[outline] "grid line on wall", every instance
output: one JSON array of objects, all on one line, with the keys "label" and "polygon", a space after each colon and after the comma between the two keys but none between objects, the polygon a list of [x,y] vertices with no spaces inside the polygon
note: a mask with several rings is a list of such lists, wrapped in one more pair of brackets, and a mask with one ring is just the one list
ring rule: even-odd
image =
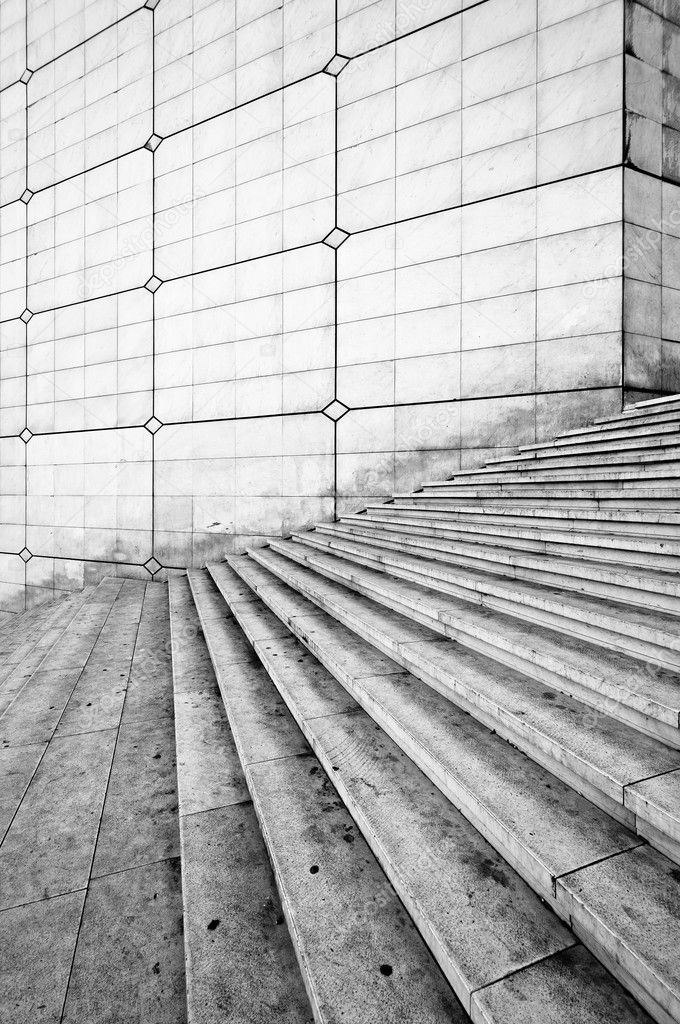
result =
[{"label": "grid line on wall", "polygon": [[[356,487],[357,498],[382,486],[381,474],[389,476],[379,465],[382,456],[392,457],[392,481],[396,486],[396,456],[401,451],[390,437],[401,411],[415,413],[429,408],[450,411],[452,421],[461,407],[479,402],[505,402],[514,416],[512,403],[535,401],[531,410],[533,440],[538,429],[537,390],[539,348],[538,347],[538,303],[534,308],[533,384],[528,388],[524,381],[499,386],[492,375],[485,391],[463,393],[462,376],[469,360],[461,339],[464,333],[465,281],[462,249],[450,280],[446,278],[446,289],[459,292],[457,318],[459,336],[457,351],[412,348],[414,354],[404,357],[403,374],[412,373],[415,383],[422,372],[425,382],[421,392],[397,380],[398,304],[404,299],[401,281],[409,268],[421,268],[421,289],[435,293],[449,272],[454,247],[436,259],[428,249],[419,261],[407,259],[400,263],[399,238],[422,225],[431,226],[434,250],[440,223],[453,214],[459,219],[502,196],[508,203],[537,192],[539,164],[537,144],[534,156],[534,183],[520,184],[509,179],[507,183],[499,182],[497,190],[490,194],[466,194],[462,150],[453,177],[459,185],[457,199],[441,202],[440,195],[449,195],[446,189],[440,189],[434,175],[448,171],[452,158],[443,146],[439,157],[422,167],[418,163],[418,148],[425,152],[430,144],[435,150],[449,126],[429,138],[421,127],[451,112],[433,115],[428,109],[419,122],[417,111],[400,127],[402,113],[411,101],[415,109],[423,99],[410,87],[411,78],[402,80],[398,56],[421,62],[413,81],[428,80],[423,87],[435,98],[435,80],[431,86],[428,77],[440,73],[433,40],[459,31],[462,16],[490,8],[497,0],[452,5],[450,12],[428,20],[431,4],[423,2],[421,11],[417,1],[405,6],[401,0],[393,0],[386,25],[371,22],[372,11],[385,6],[367,3],[348,6],[343,0],[330,0],[331,18],[328,24],[313,20],[324,4],[312,4],[303,12],[313,29],[301,42],[293,33],[287,38],[288,27],[283,4],[264,13],[279,19],[272,36],[281,39],[280,52],[274,48],[263,57],[258,52],[252,25],[243,12],[247,10],[243,0],[229,5],[223,0],[213,3],[215,22],[207,31],[201,10],[192,10],[188,25],[173,21],[169,0],[147,2],[35,66],[31,80],[25,83],[25,190],[29,190],[30,168],[40,159],[29,115],[29,93],[36,93],[35,76],[60,62],[62,69],[80,49],[85,56],[88,47],[114,28],[119,49],[114,57],[116,62],[116,97],[124,87],[126,68],[134,63],[134,52],[145,45],[141,28],[136,36],[131,27],[142,10],[147,9],[144,22],[151,25],[150,104],[129,115],[136,144],[115,152],[115,156],[88,162],[93,152],[85,149],[79,167],[67,175],[39,184],[24,204],[24,308],[29,309],[29,297],[36,308],[30,312],[51,320],[53,375],[68,379],[73,366],[57,367],[56,350],[71,343],[73,335],[59,335],[56,322],[70,322],[81,316],[83,351],[82,378],[82,404],[89,402],[87,387],[88,372],[92,377],[105,375],[96,359],[89,363],[86,348],[91,333],[98,340],[109,328],[87,326],[90,322],[98,324],[107,300],[115,301],[116,349],[110,372],[116,374],[114,420],[88,410],[106,408],[109,392],[93,392],[94,398],[83,415],[82,425],[64,426],[62,421],[56,422],[56,384],[54,385],[52,420],[41,408],[37,414],[33,408],[42,405],[32,394],[40,392],[48,371],[31,369],[37,360],[32,341],[35,325],[30,327],[30,318],[24,321],[24,428],[32,431],[23,448],[23,550],[28,550],[30,559],[23,564],[24,593],[27,596],[32,585],[37,590],[51,588],[37,581],[34,559],[64,564],[64,569],[53,574],[52,586],[68,585],[66,562],[144,570],[157,579],[164,569],[181,567],[205,556],[197,541],[194,508],[189,513],[189,528],[183,530],[184,555],[165,538],[174,528],[166,527],[165,517],[172,519],[172,493],[166,490],[174,485],[161,477],[173,461],[181,461],[177,452],[190,447],[188,436],[199,436],[199,427],[222,426],[225,438],[241,426],[257,424],[263,431],[280,422],[281,433],[313,433],[312,423],[327,420],[328,442],[319,460],[319,493],[304,491],[305,482],[294,493],[292,480],[303,474],[302,460],[309,456],[296,454],[297,448],[289,458],[281,447],[281,460],[292,460],[288,467],[289,482],[284,482],[282,474],[279,495],[281,498],[320,499],[314,507],[314,514],[301,511],[289,514],[281,502],[280,529],[284,532],[307,521],[342,514],[353,495],[347,482],[353,472],[360,480]],[[106,435],[113,435],[120,447],[109,457],[122,475],[134,468],[135,457],[143,467],[148,464],[148,494],[139,492],[140,504],[149,499],[147,527],[120,526],[120,520],[112,519],[114,526],[105,528],[117,536],[110,538],[117,557],[104,557],[95,553],[97,527],[88,526],[85,499],[114,499],[117,516],[124,505],[130,524],[139,521],[129,499],[136,496],[118,491],[114,494],[88,495],[86,480],[83,484],[82,505],[75,508],[74,519],[82,518],[82,531],[95,537],[91,548],[87,544],[60,551],[54,546],[48,532],[62,527],[43,518],[51,499],[53,508],[63,499],[64,509],[73,495],[58,493],[55,482],[52,495],[31,494],[34,478],[41,466],[47,476],[48,463],[30,461],[40,445],[41,458],[47,459],[49,451],[59,454],[57,442],[82,444],[83,452],[93,452],[98,437],[104,450],[108,444]],[[175,348],[173,335],[185,330],[191,340],[185,351],[191,350],[197,323],[205,310],[233,309],[240,302],[274,306],[277,294],[263,291],[257,275],[269,272],[267,260],[271,261],[272,273],[281,274],[279,342],[270,340],[270,335],[252,333],[253,354],[233,356],[246,361],[244,372],[250,367],[251,376],[238,377],[240,369],[211,375],[212,367],[206,365],[212,357],[217,364],[224,356],[211,336],[206,343],[200,374],[195,361],[182,363],[182,351]],[[113,264],[116,272],[109,280],[105,275],[91,294],[84,290],[76,296],[66,287],[60,287],[61,280],[55,270],[52,279],[39,276],[39,263],[58,259],[57,241],[51,248],[39,249],[40,243],[29,241],[45,236],[49,239],[50,218],[59,230],[61,213],[49,213],[67,205],[65,198],[81,192],[83,274],[88,270],[91,252],[104,254],[97,264],[92,257],[95,271]],[[392,362],[392,377],[386,371],[384,384],[380,382],[371,390],[371,373],[377,380],[382,368],[378,359],[362,362],[363,352],[350,364],[345,350],[353,344],[359,350],[362,344],[347,335],[365,330],[368,350],[378,336],[379,322],[387,315],[379,310],[369,316],[364,309],[352,320],[345,307],[349,281],[354,292],[359,293],[364,286],[370,291],[371,261],[381,267],[382,246],[391,238],[390,264],[392,352],[382,362]],[[150,188],[150,242],[127,258],[130,265],[137,259],[141,268],[132,284],[119,272],[120,253],[115,246],[107,251],[101,238],[88,233],[91,216],[115,227],[102,226],[101,235],[115,229],[116,244],[127,237],[127,225],[132,222],[122,207],[124,192]],[[134,369],[121,368],[120,337],[123,326],[133,338],[136,328],[149,323],[150,387],[139,386],[139,413],[130,414],[129,421],[120,418],[121,397],[137,396],[136,381],[127,379],[128,391],[121,390],[119,373],[134,377]],[[389,140],[391,177],[374,182],[370,177],[371,159],[360,170],[366,181],[365,196],[369,198],[352,197],[348,154],[374,144],[377,153],[381,139]],[[437,432],[448,435],[442,420],[433,416],[434,426],[426,424],[424,442],[419,434],[402,456],[405,467],[410,461],[415,462],[420,451],[432,452],[431,464],[436,468],[457,446],[451,441],[442,448]],[[544,184],[573,182],[589,190],[588,179],[601,180],[605,174],[621,167],[618,155],[610,160],[597,157],[592,166],[571,170],[557,165],[552,180],[549,175]],[[599,380],[596,386],[577,382],[546,384],[540,393],[543,398],[595,394],[603,409],[609,408],[610,393],[617,389],[609,380]],[[209,394],[211,386],[253,382],[240,390],[247,398],[230,408],[224,397],[224,414],[212,415],[214,408],[207,399],[202,407],[197,395]],[[204,68],[211,69],[214,53],[211,49],[216,38],[225,52],[233,42],[233,85],[204,77]],[[270,196],[277,193],[278,207],[272,217],[280,217],[280,227],[271,230],[274,242],[268,249],[265,241],[258,240],[257,232],[266,216],[258,210],[258,216],[248,219],[243,210],[252,213],[253,204],[267,209]],[[429,394],[426,387],[428,368],[438,356],[454,355],[458,379],[446,385],[446,367],[442,371],[442,383]],[[273,364],[277,358],[277,343],[280,347],[281,370],[278,373],[279,406],[267,406],[264,399],[256,411],[250,411],[249,403],[265,392],[269,378],[277,377],[277,372],[269,373],[267,359]],[[219,476],[209,457],[200,448],[191,449],[200,466],[191,484],[196,490],[176,494],[178,509],[185,498],[193,503],[202,485],[201,472]],[[384,92],[391,90],[389,117],[375,100],[369,79],[391,64],[389,83]],[[421,205],[403,200],[403,178],[410,175],[415,183],[423,170],[432,173],[432,193],[426,192],[428,179],[425,175]],[[478,50],[466,57],[461,34],[456,58],[459,66],[458,73],[445,64],[441,77],[445,84],[441,90],[451,89],[456,73],[461,80],[456,83],[462,91],[464,61],[474,61],[484,50]],[[252,166],[259,160],[265,165],[266,146],[257,148],[262,138],[271,138],[273,148],[281,137],[276,169],[252,178]],[[138,300],[148,301],[149,320],[124,322],[119,303],[125,296],[132,307]],[[376,440],[372,449],[363,449],[364,440],[375,427],[371,425],[371,413],[385,412],[385,441]],[[307,304],[303,314],[296,314],[296,303],[302,302],[291,282],[306,273],[318,286],[322,298],[316,307],[311,297],[314,292],[306,277],[297,291],[304,292]],[[357,108],[355,130],[366,116],[368,138],[352,141],[347,110],[352,103],[367,104]],[[293,119],[305,110],[305,102],[316,111],[315,102],[320,110],[318,125],[302,121],[294,144],[287,141],[299,124]],[[84,56],[82,111],[76,106],[74,118],[81,116],[87,126],[88,73],[99,74],[100,69],[86,66]],[[181,188],[175,182],[188,181],[186,204],[189,212],[181,214],[186,220],[179,224],[170,222],[168,211],[181,207]],[[405,133],[411,131],[416,139],[426,140],[412,144],[414,154],[406,172],[400,172]],[[170,412],[173,395],[183,401],[182,389],[189,388],[191,395],[188,415],[175,415]],[[324,151],[322,142],[316,149],[308,144],[315,131],[321,136],[328,116],[332,150]],[[140,541],[139,554],[131,558],[126,538],[121,542],[118,534],[148,534],[148,539]],[[305,181],[305,192],[296,206],[285,207],[291,186],[289,182]],[[289,358],[293,366],[303,366],[304,369],[292,369],[289,376],[298,382],[293,399],[287,399],[285,359]],[[490,263],[510,245],[507,240],[482,245]],[[217,12],[233,9],[233,41],[226,28],[222,36]],[[469,452],[492,452],[500,446],[482,438],[466,445]],[[214,536],[218,544],[236,536],[240,531],[234,525],[213,535],[206,532],[212,527],[201,527],[205,536]],[[328,345],[328,366],[320,356],[316,361],[311,350],[317,344],[325,344],[323,329],[327,332],[332,342]],[[363,114],[373,102],[377,122],[386,117],[386,130],[381,135],[379,126],[371,135],[369,114]],[[463,96],[458,106],[451,109],[458,121],[458,130],[462,140],[466,125]],[[115,170],[115,190],[112,197],[105,193],[100,200],[96,188],[103,188],[109,173]],[[505,347],[513,354],[519,348],[515,338],[495,343],[495,351],[500,360]],[[239,456],[234,446],[233,462],[260,459],[264,473],[268,467],[265,465],[269,453]],[[270,87],[269,66],[281,62],[281,82]],[[440,307],[417,305],[417,298],[412,300],[413,308],[405,306],[407,314],[427,313]],[[534,248],[534,263],[538,262],[538,226],[534,209],[532,244]],[[249,339],[235,331],[232,347],[240,353]],[[538,138],[538,93],[534,83],[534,140]],[[509,84],[503,95],[516,98],[527,86]],[[189,81],[187,106],[184,93],[174,91],[175,83]],[[405,7],[416,11],[401,29],[399,20]],[[221,224],[222,210],[230,206],[233,225]],[[518,284],[512,294],[519,301],[531,292]],[[0,444],[17,439],[18,433],[5,433],[0,427]],[[599,69],[604,60],[598,51],[595,59],[582,65]],[[0,312],[0,329],[17,322],[17,316],[2,317]],[[353,431],[359,435],[355,450],[349,450],[347,436]],[[348,464],[360,462],[363,453],[367,469],[347,470]],[[534,51],[538,53],[538,19],[532,29]],[[257,126],[274,126],[269,136],[257,135]],[[610,330],[590,331],[590,337],[609,337]],[[112,131],[120,133],[122,102]],[[390,193],[390,202],[383,207],[384,196],[379,187],[386,180],[385,194]],[[323,158],[328,157],[329,183],[324,180]],[[509,23],[509,44],[514,42],[517,29]],[[475,107],[496,100],[473,97]],[[312,225],[300,241],[300,223]],[[327,263],[327,277],[311,275],[321,265],[324,272]],[[252,284],[252,293],[239,290],[245,280]],[[375,271],[375,290],[377,295],[382,271]],[[330,107],[324,108],[324,88],[331,96]],[[206,323],[221,323],[217,315],[205,316]],[[29,61],[29,40],[25,32],[26,69]],[[15,207],[16,199],[3,203],[0,210]],[[354,17],[363,30],[352,35]],[[273,530],[252,530],[256,542],[262,534]],[[603,116],[600,112],[583,118],[583,123]],[[292,351],[295,344],[303,347],[306,343],[311,351]],[[230,173],[234,183],[219,191]],[[545,338],[546,346],[559,339],[559,334]],[[82,476],[87,477],[87,456],[84,454]],[[214,166],[206,195],[205,178]],[[20,553],[16,550],[1,552],[6,558]],[[56,113],[54,152],[58,152]],[[249,449],[256,450],[253,438],[248,434]],[[287,332],[287,317],[297,326]],[[321,458],[328,458],[327,479]],[[25,24],[33,0],[27,0]],[[206,502],[205,519],[214,506]],[[137,353],[125,357],[132,366]],[[73,88],[74,95],[80,89],[79,78]],[[219,195],[223,208],[211,200]],[[188,174],[185,162],[185,150],[189,153]],[[234,496],[241,496],[237,484],[234,484]],[[317,318],[322,327],[309,327]],[[93,212],[88,208],[99,203],[100,209]],[[353,254],[365,251],[363,261]],[[279,111],[277,123],[273,114],[274,106]],[[326,323],[324,301],[328,306],[328,322]],[[348,267],[355,267],[356,276],[351,276]],[[219,332],[222,328],[213,326],[205,329]],[[42,506],[41,520],[34,510]],[[442,11],[446,4],[438,4],[435,11]],[[47,210],[40,218],[33,211]],[[187,238],[180,232],[188,224]],[[178,438],[176,447],[172,448],[172,437]],[[507,43],[503,40],[494,44],[498,48]],[[320,430],[319,451],[324,443]],[[546,75],[546,81],[562,74]],[[66,222],[72,209],[66,206]],[[350,303],[357,304],[358,301],[353,293]],[[193,473],[187,461],[186,475]],[[274,183],[264,188],[265,178]],[[188,44],[184,51],[180,45],[187,39]],[[219,439],[219,430],[209,436]],[[138,408],[130,397],[130,408]],[[141,125],[149,126],[144,136]],[[167,477],[174,477],[171,465]],[[309,42],[320,43],[317,50]],[[100,84],[93,85],[94,96]],[[66,468],[77,463],[64,462]],[[236,318],[238,314],[230,311],[229,316]],[[93,200],[87,190],[93,188]],[[470,300],[470,309],[478,300]],[[291,351],[283,351],[288,342]],[[604,8],[606,3],[592,5]],[[373,206],[372,195],[378,196]],[[221,232],[219,242],[213,240]],[[261,32],[270,31],[266,25]]]}]

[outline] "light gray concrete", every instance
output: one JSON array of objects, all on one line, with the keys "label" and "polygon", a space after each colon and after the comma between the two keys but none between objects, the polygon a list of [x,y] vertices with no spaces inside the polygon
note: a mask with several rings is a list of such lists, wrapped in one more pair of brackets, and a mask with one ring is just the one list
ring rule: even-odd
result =
[{"label": "light gray concrete", "polygon": [[[163,693],[163,675],[148,683],[153,665],[164,664],[163,614],[168,626],[167,588],[132,581],[105,583],[87,595],[83,606],[53,641],[46,666],[29,676],[2,718],[10,741],[1,752],[3,835],[0,845],[0,945],[6,951],[2,1009],[18,1021],[41,1019],[60,1021],[65,998],[68,1002],[65,1019],[127,1022],[136,1018],[173,1021],[186,1020],[178,856],[179,852],[173,727],[171,679],[169,696]],[[133,706],[132,722],[121,724],[121,711],[132,669],[135,673],[137,703],[144,692],[152,698],[141,720]],[[31,728],[43,737],[41,743],[30,743]],[[143,648],[136,647],[143,616]]]},{"label": "light gray concrete", "polygon": [[7,1019],[20,1024],[32,1024],[37,1020],[56,1024],[60,1022],[85,895],[83,891],[58,896],[0,912],[0,952],[3,968],[0,978],[0,1004]]},{"label": "light gray concrete", "polygon": [[152,1020],[161,1024],[184,1024],[186,1017],[182,931],[181,887],[179,857],[121,871],[92,881],[89,887],[64,1009],[63,1022],[71,1024],[85,1020],[100,1021],[104,1024],[127,1024],[132,1020]]},{"label": "light gray concrete", "polygon": [[[267,1021],[273,1016],[298,1024],[312,1021],[311,1012],[266,851],[187,578],[170,580],[170,597],[179,800],[185,956],[186,960],[188,1017],[190,1024],[212,1024],[230,1017],[249,1022]],[[208,600],[211,589],[196,577],[193,584],[201,594],[207,623],[211,621]]]}]

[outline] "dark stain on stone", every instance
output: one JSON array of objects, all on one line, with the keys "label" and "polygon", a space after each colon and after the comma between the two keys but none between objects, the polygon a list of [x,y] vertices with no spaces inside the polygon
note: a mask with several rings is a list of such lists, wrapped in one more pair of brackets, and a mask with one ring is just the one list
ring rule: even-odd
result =
[{"label": "dark stain on stone", "polygon": [[382,964],[380,967],[380,972],[383,976],[388,977],[392,975],[393,969],[391,965],[387,964]]},{"label": "dark stain on stone", "polygon": [[495,861],[490,858],[482,858],[477,863],[477,869],[482,877],[489,878],[506,888],[509,887],[509,881],[504,871]]},{"label": "dark stain on stone", "polygon": [[670,876],[677,882],[680,883],[680,869],[676,868],[671,868],[669,872]]},{"label": "dark stain on stone", "polygon": [[157,975],[160,974],[160,963],[156,962],[153,967],[152,969],[153,973]]},{"label": "dark stain on stone", "polygon": [[218,927],[220,923],[220,919],[212,919],[207,926],[207,931],[214,931]]},{"label": "dark stain on stone", "polygon": [[315,874],[319,872],[319,868],[318,865],[312,865],[310,868],[310,872],[311,874]]}]

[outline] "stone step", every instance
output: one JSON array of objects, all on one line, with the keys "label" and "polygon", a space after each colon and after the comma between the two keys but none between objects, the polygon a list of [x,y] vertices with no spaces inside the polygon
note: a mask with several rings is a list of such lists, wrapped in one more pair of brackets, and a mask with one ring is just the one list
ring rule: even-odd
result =
[{"label": "stone step", "polygon": [[552,466],[576,465],[584,461],[597,461],[599,465],[626,461],[637,463],[645,460],[645,456],[677,455],[680,450],[680,441],[677,431],[675,436],[647,437],[634,436],[629,439],[595,443],[591,442],[557,445],[554,441],[549,445],[520,447],[516,455],[490,460],[485,464],[490,467],[511,466],[521,468],[528,466],[548,465]]},{"label": "stone step", "polygon": [[597,505],[605,501],[609,507],[636,508],[643,507],[676,510],[680,499],[680,490],[676,479],[670,486],[640,487],[639,482],[621,479],[617,488],[609,480],[606,487],[596,486],[585,487],[575,482],[556,481],[552,487],[547,481],[517,480],[513,478],[506,481],[468,484],[454,484],[450,481],[442,481],[435,485],[424,484],[421,490],[399,494],[394,497],[411,497],[421,494],[427,499],[448,493],[458,501],[465,499],[523,499],[531,503],[564,503],[564,500],[591,501]]},{"label": "stone step", "polygon": [[655,423],[676,422],[680,419],[680,411],[676,409],[656,410],[631,408],[613,417],[608,417],[592,420],[593,426],[618,425],[625,423],[634,423],[636,427],[640,425],[646,425]]},{"label": "stone step", "polygon": [[187,578],[171,577],[169,584],[183,905],[188,1024],[221,1024],[227,1007],[231,1019],[267,1022],[275,1018],[291,1024],[307,1024],[312,1016],[266,850],[232,736]]},{"label": "stone step", "polygon": [[563,448],[581,450],[584,446],[617,445],[634,447],[641,443],[647,444],[658,438],[667,438],[672,442],[674,435],[680,434],[680,421],[667,423],[653,424],[637,427],[626,425],[607,430],[597,427],[586,427],[567,432],[552,440],[517,447],[519,452],[546,451]]},{"label": "stone step", "polygon": [[644,408],[675,407],[680,408],[680,394],[674,393],[637,401],[633,405],[635,409]]},{"label": "stone step", "polygon": [[[321,652],[313,658],[296,638],[281,635],[280,619],[260,603],[238,602],[233,605],[235,615],[296,720],[409,911],[466,1010],[477,1020],[477,1011],[496,984],[529,971],[521,987],[527,994],[532,991],[535,963],[558,957],[553,968],[561,978],[567,962],[576,1002],[602,1013],[605,998],[598,984],[584,986],[580,971],[572,975],[572,961],[559,955],[574,943],[570,933],[560,927],[554,915],[451,804],[440,779],[454,774],[463,749],[458,729],[470,720],[450,705],[440,707],[445,717],[441,721],[417,682],[353,637],[350,632],[307,602],[307,612],[324,620],[322,629],[314,634]],[[566,789],[564,795],[572,814],[580,803],[589,820],[588,837],[614,836],[613,849],[630,849],[637,841],[608,818],[593,830],[592,808]],[[281,616],[308,618],[293,590],[278,585],[289,597],[276,593]],[[402,742],[407,718],[416,750],[423,750],[434,790]],[[489,738],[515,758],[522,756],[480,727],[470,746],[483,758],[489,754],[483,739]],[[209,567],[217,583],[228,591],[235,573],[221,564]],[[388,705],[395,694],[393,713],[381,716],[389,727],[376,733],[372,708]],[[435,721],[442,740],[433,751],[419,744]],[[357,703],[352,713],[338,712],[347,690]],[[622,991],[602,972],[599,976],[618,1003]],[[574,1004],[554,1002],[550,1010],[559,1020]],[[248,582],[259,567],[241,558],[243,578]],[[337,645],[350,654],[337,672]],[[596,963],[584,950],[578,958],[597,972]],[[552,795],[546,801],[552,819],[558,802]],[[365,678],[367,666],[383,670],[377,677]],[[604,847],[591,844],[590,855],[599,858]],[[514,1016],[501,1012],[496,1021],[512,1021]],[[545,993],[542,987],[530,998],[537,1002]],[[465,783],[458,777],[458,794],[465,793]],[[265,584],[269,608],[272,587]],[[524,779],[520,802],[528,795]],[[562,843],[573,853],[574,843]]]},{"label": "stone step", "polygon": [[332,526],[321,524],[315,529],[321,534],[331,530],[361,538],[375,538],[374,543],[399,550],[403,547],[412,548],[410,552],[495,576],[527,581],[540,586],[586,594],[619,604],[634,605],[673,615],[680,614],[680,599],[677,574],[652,568],[647,571],[639,564],[640,556],[634,563],[623,557],[617,565],[615,550],[590,548],[566,547],[563,554],[552,545],[549,553],[534,549],[527,543],[512,538],[490,537],[481,534],[476,541],[471,541],[472,533],[460,533],[439,523],[430,527],[414,521],[360,515],[354,519],[344,518]]},{"label": "stone step", "polygon": [[[191,571],[189,579],[240,760],[267,849],[315,1021],[328,1022],[360,1020],[417,1020],[429,1023],[464,1022],[467,1017],[401,903],[261,664],[256,660],[237,623],[203,572]],[[223,607],[217,611],[216,597]]]},{"label": "stone step", "polygon": [[487,501],[455,502],[449,498],[439,499],[433,496],[428,500],[425,495],[411,494],[396,497],[380,504],[369,504],[366,508],[389,512],[394,510],[399,514],[406,509],[424,514],[436,511],[454,519],[481,522],[483,516],[485,522],[512,522],[519,525],[528,524],[532,527],[537,524],[570,530],[576,525],[579,530],[615,532],[644,538],[650,536],[669,536],[676,540],[680,538],[680,513],[672,510],[648,508],[598,507],[596,503],[577,502],[552,505],[518,500],[510,502],[506,499],[491,499]]},{"label": "stone step", "polygon": [[680,423],[680,417],[672,412],[667,414],[650,414],[644,419],[638,416],[633,422],[629,417],[620,415],[609,419],[595,420],[586,425],[563,432],[557,436],[557,441],[578,436],[589,436],[595,434],[601,434],[607,436],[615,436],[616,432],[624,431],[628,433],[642,431],[648,428],[655,430],[667,427],[676,429]]},{"label": "stone step", "polygon": [[582,465],[551,469],[529,466],[525,469],[512,465],[506,471],[493,467],[458,472],[449,480],[424,482],[423,487],[458,486],[497,484],[509,483],[512,487],[551,481],[580,485],[584,482],[638,481],[643,482],[653,481],[655,486],[660,487],[677,488],[680,471],[680,461],[656,462],[642,463],[638,466],[631,464],[622,465],[614,469],[608,466],[603,467],[597,460],[590,465]]},{"label": "stone step", "polygon": [[665,531],[650,533],[649,524],[637,524],[637,532],[622,529],[615,523],[580,521],[576,519],[541,518],[539,514],[533,516],[508,514],[502,515],[490,510],[485,514],[481,509],[478,513],[440,509],[429,510],[399,503],[381,505],[369,504],[363,513],[340,516],[340,522],[357,523],[364,521],[417,526],[421,528],[446,531],[447,535],[460,540],[470,537],[480,538],[480,543],[522,550],[562,553],[561,548],[568,546],[582,558],[603,559],[617,558],[640,559],[641,564],[648,565],[647,555],[668,557],[668,563],[658,562],[659,567],[675,565],[673,559],[680,557],[680,531],[669,526]]},{"label": "stone step", "polygon": [[[532,662],[491,646],[497,631],[507,641],[514,626],[516,649],[533,657],[548,654],[551,637],[541,638],[539,627],[525,627],[520,623],[485,614],[454,599],[357,567],[327,556],[308,555],[290,541],[251,551],[251,557],[412,673],[519,748],[588,799],[632,829],[636,827],[636,816],[628,804],[627,790],[635,784],[680,769],[680,752],[609,715],[609,703],[616,699],[609,675],[602,689],[602,698],[598,705],[593,689],[599,683],[588,674],[589,660],[584,656],[578,666],[585,677],[584,693],[590,689],[590,705],[560,690],[557,672],[551,684],[522,672],[516,665],[532,670]],[[673,837],[664,835],[664,849],[680,861]],[[543,651],[531,650],[526,630],[532,630],[536,641],[544,640]],[[585,645],[578,642],[568,652],[572,659]],[[676,685],[673,720],[678,723]],[[637,695],[620,694],[632,704]],[[572,693],[577,689],[570,680],[568,686]],[[554,646],[558,651],[569,638]]]},{"label": "stone step", "polygon": [[648,443],[645,438],[637,438],[637,442],[621,447],[617,445],[602,445],[575,446],[575,452],[554,447],[547,451],[524,451],[513,455],[491,460],[485,464],[488,470],[516,470],[522,472],[528,469],[578,467],[583,465],[608,466],[616,465],[629,466],[637,466],[641,464],[665,464],[679,460],[680,444],[677,440],[671,441],[664,439]]},{"label": "stone step", "polygon": [[341,552],[347,559],[369,565],[381,571],[460,597],[467,601],[585,639],[594,645],[621,652],[677,672],[680,668],[680,622],[677,616],[645,607],[645,595],[638,593],[637,605],[629,605],[516,578],[510,583],[482,569],[466,567],[445,551],[436,550],[436,541],[403,535],[402,539],[368,530],[361,531],[321,524],[312,532],[293,535],[293,539],[303,545],[332,553]]},{"label": "stone step", "polygon": [[[633,835],[518,751],[391,661],[379,656],[374,648],[266,570],[243,557],[228,560],[264,602],[399,747],[392,764],[403,765],[403,751],[450,801],[558,914],[571,923],[562,906],[571,901],[571,888],[582,870],[614,857],[624,870],[629,856],[638,849],[646,850]],[[354,722],[350,735],[351,766],[360,778],[357,790],[348,782],[345,762],[337,753],[347,749],[342,740],[335,742],[337,726],[332,717],[330,730],[318,727],[318,673],[309,684],[299,670],[300,661],[272,622],[269,638],[262,632],[259,618],[255,647],[291,707],[306,708],[306,726],[315,749],[327,749],[333,780],[364,820],[359,800],[376,801],[369,774],[379,742],[369,730],[365,743],[354,742]],[[670,863],[652,853],[663,867],[645,893],[657,915],[636,933],[635,940],[615,966],[618,978],[633,987],[658,1020],[666,1020],[665,1007],[677,1002],[680,974],[671,946],[667,945],[660,970],[658,939],[673,942],[680,926],[672,908],[679,902],[679,888]],[[629,890],[624,882],[613,892],[608,912],[611,935],[602,932],[597,911],[590,907],[587,888],[580,893],[583,912],[573,920],[585,943],[603,960],[629,929],[626,903],[616,896]],[[533,1007],[541,1006],[537,1020],[579,1020],[591,998],[599,1002],[598,985],[583,994],[577,981],[572,1004],[565,1008],[553,989],[554,1003],[530,996],[532,974],[517,986]],[[518,1003],[504,999],[508,980],[485,989],[484,1002],[494,1006],[499,1016],[476,1016],[472,996],[473,1020],[514,1021]],[[399,855],[397,880],[405,875],[403,847],[414,836],[413,815],[386,812],[381,819],[398,832],[394,845]],[[416,844],[416,865],[422,863],[426,849],[430,875],[434,873],[431,859],[442,858],[444,871],[458,868],[455,857],[441,843],[427,838]],[[441,891],[459,893],[464,885],[457,878],[447,885],[445,878],[424,891],[435,890],[432,901],[415,912],[448,917],[448,900],[442,901]],[[414,799],[415,814],[428,820],[428,829],[437,823],[424,785],[422,797]],[[546,958],[559,977],[571,955],[556,953]],[[209,567],[220,586],[228,570],[222,565]],[[506,866],[502,875],[509,895],[516,893]],[[638,861],[632,864],[631,880],[639,881]],[[384,856],[390,856],[390,845],[378,837]],[[560,878],[570,878],[570,891],[563,893]],[[442,837],[450,837],[451,825],[447,823]],[[379,800],[387,789],[378,782]],[[536,967],[519,969],[515,978]],[[470,940],[478,942],[473,923]]]}]

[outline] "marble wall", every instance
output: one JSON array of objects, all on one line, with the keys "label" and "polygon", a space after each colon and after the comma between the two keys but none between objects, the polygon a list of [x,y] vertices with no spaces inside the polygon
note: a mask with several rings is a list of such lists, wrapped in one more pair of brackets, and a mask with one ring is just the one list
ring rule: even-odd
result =
[{"label": "marble wall", "polygon": [[668,0],[484,0],[2,0],[0,15],[0,608],[18,608],[111,573],[157,577],[361,506],[367,498],[392,494],[620,408],[625,395],[678,390],[680,201],[676,80],[680,15]]}]

